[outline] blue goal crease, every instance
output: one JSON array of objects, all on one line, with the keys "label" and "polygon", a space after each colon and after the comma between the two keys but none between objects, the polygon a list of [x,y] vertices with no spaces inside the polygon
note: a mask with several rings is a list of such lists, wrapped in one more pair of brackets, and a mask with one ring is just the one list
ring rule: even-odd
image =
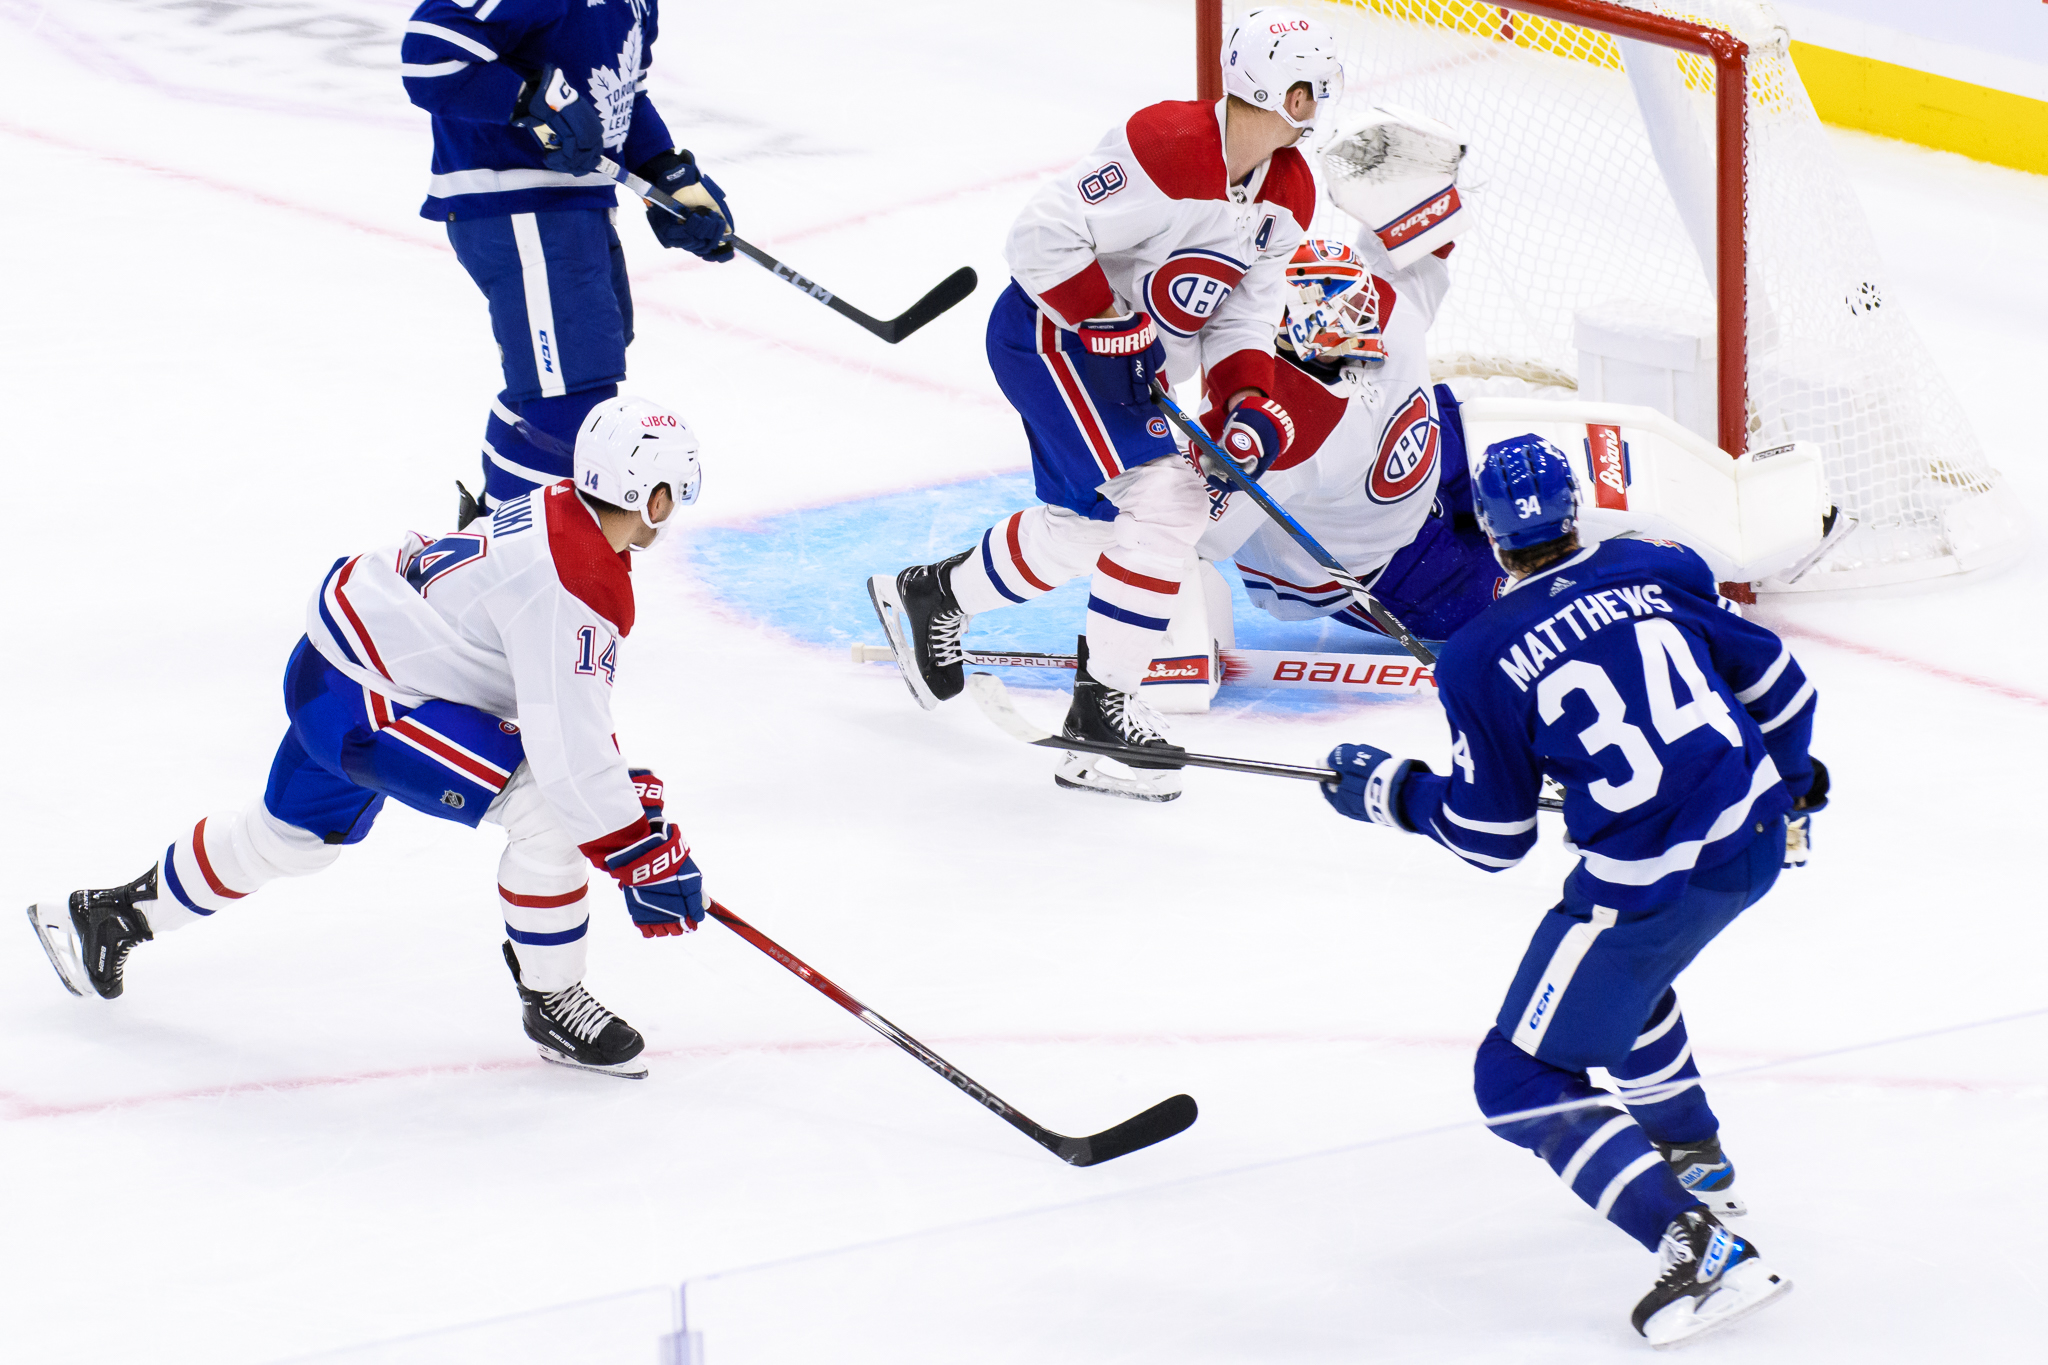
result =
[{"label": "blue goal crease", "polygon": [[[680,537],[690,577],[725,608],[805,644],[844,651],[854,643],[885,644],[867,593],[868,577],[939,559],[971,545],[990,527],[1016,510],[1037,503],[1031,474],[1023,471],[767,515],[739,525],[684,528]],[[975,617],[967,636],[970,649],[1070,653],[1086,616],[1089,580],[1082,576],[1029,603]],[[1231,588],[1238,647],[1382,654],[1401,652],[1395,643],[1325,619],[1281,622],[1252,605],[1236,572],[1223,573]],[[1216,698],[1216,710],[1293,714],[1323,711],[1402,698],[1227,687]],[[1066,689],[1072,676],[1060,670],[1005,668],[1000,672],[1011,685]]]}]

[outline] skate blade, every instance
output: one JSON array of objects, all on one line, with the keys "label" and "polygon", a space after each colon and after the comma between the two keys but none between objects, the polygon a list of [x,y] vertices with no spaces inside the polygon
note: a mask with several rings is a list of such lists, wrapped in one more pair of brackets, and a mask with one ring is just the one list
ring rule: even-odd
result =
[{"label": "skate blade", "polygon": [[543,1060],[568,1068],[624,1079],[644,1079],[648,1074],[647,1066],[636,1058],[613,1066],[606,1066],[582,1062],[556,1050],[543,1046],[537,1046],[537,1052]]},{"label": "skate blade", "polygon": [[1757,1259],[1730,1269],[1720,1286],[1701,1300],[1687,1300],[1669,1305],[1644,1324],[1644,1335],[1654,1349],[1665,1350],[1688,1345],[1706,1335],[1736,1323],[1783,1297],[1793,1287],[1790,1279],[1770,1269]]},{"label": "skate blade", "polygon": [[1066,751],[1053,777],[1061,788],[1158,803],[1177,799],[1183,792],[1181,770],[1136,770],[1110,759]]},{"label": "skate blade", "polygon": [[894,575],[877,574],[868,579],[868,592],[879,621],[887,637],[900,676],[915,700],[925,710],[936,710],[939,700],[926,685],[904,631],[901,602],[897,595]]},{"label": "skate blade", "polygon": [[78,950],[75,931],[69,917],[68,901],[59,903],[39,902],[28,907],[27,915],[53,967],[66,989],[74,996],[85,996],[91,985]]}]

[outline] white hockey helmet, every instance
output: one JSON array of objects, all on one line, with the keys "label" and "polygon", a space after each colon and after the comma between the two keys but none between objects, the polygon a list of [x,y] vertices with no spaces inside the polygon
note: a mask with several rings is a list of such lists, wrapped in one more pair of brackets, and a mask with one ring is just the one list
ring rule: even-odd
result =
[{"label": "white hockey helmet", "polygon": [[677,507],[695,502],[701,485],[697,439],[682,418],[649,400],[622,395],[601,401],[585,416],[577,434],[573,458],[573,477],[578,490],[599,501],[628,510],[637,510],[643,522],[655,529],[657,542],[675,519],[674,513],[657,524],[647,515],[654,489],[666,484]]},{"label": "white hockey helmet", "polygon": [[[1264,6],[1245,13],[1228,33],[1221,49],[1224,91],[1254,106],[1277,113],[1306,137],[1313,131],[1315,117],[1326,102],[1342,97],[1344,74],[1334,34],[1325,24],[1294,10]],[[1295,83],[1308,83],[1317,106],[1307,121],[1297,121],[1286,113],[1286,96]]]}]

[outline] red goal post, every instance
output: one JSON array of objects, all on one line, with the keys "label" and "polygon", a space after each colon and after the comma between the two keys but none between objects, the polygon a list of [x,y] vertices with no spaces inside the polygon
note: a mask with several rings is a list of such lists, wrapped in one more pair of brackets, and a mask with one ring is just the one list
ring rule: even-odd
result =
[{"label": "red goal post", "polygon": [[[1748,44],[1723,29],[1630,9],[1602,0],[1516,0],[1512,4],[1486,6],[1502,14],[1501,40],[1513,41],[1512,15],[1518,13],[1691,53],[1712,62],[1715,80],[1716,374],[1718,446],[1738,459],[1748,447],[1746,195]],[[1196,0],[1196,97],[1205,100],[1221,99],[1222,0]]]}]

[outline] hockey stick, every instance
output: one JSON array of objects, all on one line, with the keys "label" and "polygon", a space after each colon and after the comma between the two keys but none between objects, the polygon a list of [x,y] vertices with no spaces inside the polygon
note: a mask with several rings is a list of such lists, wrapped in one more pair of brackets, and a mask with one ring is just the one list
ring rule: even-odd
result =
[{"label": "hockey stick", "polygon": [[794,956],[735,913],[715,901],[707,901],[707,912],[740,936],[1043,1147],[1073,1166],[1088,1166],[1105,1162],[1168,1139],[1189,1128],[1199,1114],[1191,1096],[1179,1094],[1109,1129],[1086,1137],[1069,1137],[1043,1127],[1014,1108]]},{"label": "hockey stick", "polygon": [[[1428,667],[1407,661],[1408,656],[1369,653],[1224,649],[1216,650],[1218,680],[1221,685],[1393,695],[1415,695],[1434,690],[1435,683]],[[1072,654],[961,649],[961,662],[971,668],[1014,667],[1075,671],[1078,657]],[[1146,683],[1205,683],[1211,680],[1202,668],[1203,656],[1195,655],[1187,659],[1155,660]],[[854,663],[894,663],[896,655],[891,645],[853,644],[850,657]],[[1197,672],[1162,672],[1162,664],[1172,669],[1185,664]]]},{"label": "hockey stick", "polygon": [[[1326,767],[1297,765],[1177,751],[1165,755],[1159,750],[1066,736],[1030,721],[1016,709],[1005,685],[992,674],[976,672],[967,679],[967,689],[983,713],[1003,730],[1027,744],[1120,759],[1127,762],[1134,759],[1156,763],[1167,758],[1180,765],[1334,784],[1341,779],[1338,771]],[[1545,793],[1538,801],[1539,809],[1560,811],[1561,801]]]},{"label": "hockey stick", "polygon": [[1152,397],[1168,420],[1202,451],[1198,462],[1205,473],[1222,478],[1247,495],[1347,592],[1362,610],[1422,664],[1434,667],[1435,656],[1374,598],[1366,587],[1324,548],[1302,526],[1222,452],[1213,440],[1181,410],[1157,379],[1152,380]]},{"label": "hockey stick", "polygon": [[[728,231],[727,240],[733,247],[780,278],[890,344],[897,344],[969,296],[977,286],[977,275],[971,267],[961,267],[897,317],[886,320],[877,319],[857,309],[821,285],[811,281],[760,248]],[[639,197],[678,218],[686,217],[692,207],[624,169],[608,158],[601,158],[597,168],[621,183]],[[716,202],[700,190],[703,203],[693,206],[716,209]]]}]

